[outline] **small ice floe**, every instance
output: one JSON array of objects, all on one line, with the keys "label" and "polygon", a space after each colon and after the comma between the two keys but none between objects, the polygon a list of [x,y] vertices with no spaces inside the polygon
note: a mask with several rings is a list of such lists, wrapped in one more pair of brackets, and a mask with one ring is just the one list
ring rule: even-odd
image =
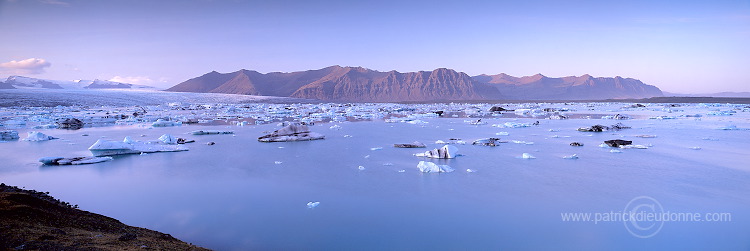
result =
[{"label": "small ice floe", "polygon": [[727,126],[723,126],[725,127],[716,128],[719,130],[749,130],[747,129],[739,128],[735,125],[729,125]]},{"label": "small ice floe", "polygon": [[468,173],[472,173],[476,172],[476,170],[470,169],[466,169],[467,174]]},{"label": "small ice floe", "polygon": [[517,128],[530,127],[534,125],[531,123],[523,123],[511,122],[507,122],[502,125],[506,128]]},{"label": "small ice floe", "polygon": [[371,157],[369,156],[371,155],[365,155],[364,158],[366,158],[366,159]]},{"label": "small ice floe", "polygon": [[658,136],[654,135],[636,135],[633,137],[646,138],[655,138]]},{"label": "small ice floe", "polygon": [[384,163],[381,165],[386,166],[392,166],[395,164],[391,163]]},{"label": "small ice floe", "polygon": [[700,150],[703,148],[699,147],[690,147],[690,149],[695,150]]},{"label": "small ice floe", "polygon": [[495,135],[500,136],[508,136],[509,134],[509,132],[498,132],[496,133],[495,134]]},{"label": "small ice floe", "polygon": [[354,136],[350,135],[345,135],[342,137],[346,138],[350,138]]},{"label": "small ice floe", "polygon": [[31,131],[27,133],[27,138],[23,139],[25,141],[46,141],[54,139],[58,139],[57,138],[50,136],[44,134],[44,133],[33,131]]},{"label": "small ice floe", "polygon": [[578,131],[587,132],[593,132],[614,131],[618,131],[623,129],[627,129],[631,128],[631,127],[623,125],[622,123],[616,123],[616,124],[609,126],[605,126],[597,124],[590,127],[582,127],[577,129]]},{"label": "small ice floe", "polygon": [[678,117],[672,116],[656,116],[648,118],[650,119],[665,120],[671,119],[675,119]]},{"label": "small ice floe", "polygon": [[182,122],[178,121],[169,121],[161,119],[156,119],[158,120],[152,123],[152,127],[166,127],[177,126],[182,125]]},{"label": "small ice floe", "polygon": [[329,129],[334,130],[340,130],[342,127],[339,125],[332,125],[334,126],[330,126]]},{"label": "small ice floe", "polygon": [[55,124],[44,124],[42,125],[37,125],[32,128],[33,129],[56,129],[58,126]]},{"label": "small ice floe", "polygon": [[493,146],[497,146],[501,143],[507,143],[499,140],[501,139],[497,138],[487,138],[485,139],[480,139],[476,140],[471,144],[473,145],[490,146],[495,147]]},{"label": "small ice floe", "polygon": [[624,149],[648,149],[648,146],[642,145],[620,145],[617,147]]},{"label": "small ice floe", "polygon": [[435,144],[448,144],[448,143],[442,140],[439,140],[435,141]]},{"label": "small ice floe", "polygon": [[138,155],[148,155],[148,153],[142,152]]},{"label": "small ice floe", "polygon": [[530,142],[515,140],[511,140],[512,143],[520,144],[533,145],[534,143],[535,142]]},{"label": "small ice floe", "polygon": [[73,165],[90,164],[103,162],[112,160],[112,157],[74,157],[70,158],[58,157],[45,157],[38,160],[45,165]]},{"label": "small ice floe", "polygon": [[610,153],[622,153],[622,151],[616,149],[612,149],[611,151],[610,149]]},{"label": "small ice floe", "polygon": [[397,171],[400,173],[404,173],[407,171],[403,169],[402,169]]},{"label": "small ice floe", "polygon": [[312,209],[317,207],[318,205],[319,207],[320,202],[316,202],[318,201],[314,202],[311,201],[306,204],[308,209]]},{"label": "small ice floe", "polygon": [[579,159],[578,155],[576,154],[572,154],[574,155],[564,156],[563,155],[563,159]]},{"label": "small ice floe", "polygon": [[536,157],[528,153],[523,153],[521,157],[519,158],[526,159],[535,159]]},{"label": "small ice floe", "polygon": [[449,166],[445,165],[438,165],[432,162],[420,161],[417,166],[421,173],[441,173],[446,172],[444,173],[452,172],[455,170]]},{"label": "small ice floe", "polygon": [[702,139],[702,140],[713,141],[719,141],[719,139],[715,138],[705,137],[703,138]]},{"label": "small ice floe", "polygon": [[484,125],[488,123],[484,121],[481,120],[483,119],[478,119],[476,120],[465,120],[464,122],[469,124],[472,125]]},{"label": "small ice floe", "polygon": [[550,129],[547,131],[552,132],[557,132],[560,130],[554,129]]},{"label": "small ice floe", "polygon": [[384,148],[382,147],[374,147],[369,149],[372,151],[382,150]]},{"label": "small ice floe", "polygon": [[274,164],[279,165],[283,163],[282,161],[274,161]]},{"label": "small ice floe", "polygon": [[632,143],[632,141],[623,140],[617,139],[613,140],[608,140],[603,143],[610,147],[619,147],[625,145],[631,145]]},{"label": "small ice floe", "polygon": [[292,123],[287,126],[273,132],[273,133],[262,136],[258,138],[258,141],[263,142],[278,142],[301,141],[319,140],[325,138],[325,136],[318,133],[310,132],[308,126],[300,123]]},{"label": "small ice floe", "polygon": [[416,119],[418,120],[414,120],[406,121],[406,123],[411,124],[418,125],[422,125],[430,123],[425,121],[420,120]]},{"label": "small ice floe", "polygon": [[458,150],[455,146],[448,145],[443,146],[443,147],[422,153],[415,154],[415,156],[420,157],[436,158],[443,159],[447,159],[454,158],[458,155],[456,154]]},{"label": "small ice floe", "polygon": [[192,135],[209,135],[226,134],[234,134],[234,132],[232,131],[228,131],[210,130],[199,130],[191,132]]},{"label": "small ice floe", "polygon": [[394,147],[399,148],[424,148],[426,147],[424,144],[417,141],[416,141],[412,143],[394,144]]},{"label": "small ice floe", "polygon": [[361,171],[367,169],[363,166],[358,166],[358,170],[360,170]]},{"label": "small ice floe", "polygon": [[735,114],[737,112],[729,110],[731,111],[712,111],[707,113],[708,116],[731,116]]},{"label": "small ice floe", "polygon": [[631,119],[631,117],[627,115],[623,114],[615,114],[617,115],[612,115],[602,116],[601,119],[609,119],[620,120],[624,120]]}]

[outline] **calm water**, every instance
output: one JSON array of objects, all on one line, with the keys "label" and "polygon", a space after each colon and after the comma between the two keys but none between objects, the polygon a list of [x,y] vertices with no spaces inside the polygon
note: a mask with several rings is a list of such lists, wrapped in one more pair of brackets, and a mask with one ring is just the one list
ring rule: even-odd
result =
[{"label": "calm water", "polygon": [[[542,120],[540,126],[527,128],[503,128],[469,125],[463,119],[437,118],[424,125],[372,122],[340,123],[341,130],[329,130],[330,124],[312,125],[311,130],[327,135],[325,140],[307,142],[259,143],[255,138],[279,127],[275,125],[240,127],[212,126],[188,126],[151,129],[139,126],[90,128],[75,131],[47,130],[43,132],[62,139],[46,142],[0,142],[0,182],[44,191],[87,210],[116,218],[128,224],[169,233],[185,241],[217,250],[266,249],[313,249],[326,250],[367,249],[388,250],[441,249],[557,249],[580,250],[620,249],[693,249],[748,250],[750,243],[750,170],[747,166],[750,154],[750,131],[725,131],[712,129],[725,124],[714,121],[672,120],[631,120],[623,122],[634,128],[618,132],[588,133],[574,131],[578,127],[618,122],[609,120]],[[731,222],[666,222],[658,233],[650,238],[637,238],[630,234],[622,222],[563,222],[560,213],[622,211],[628,202],[639,196],[649,196],[657,200],[666,211],[695,213],[730,212]],[[86,148],[101,137],[119,140],[126,136],[150,141],[165,133],[196,140],[187,152],[121,156],[112,161],[93,165],[52,167],[40,166],[36,159],[46,156],[90,156]],[[529,144],[506,143],[498,147],[457,145],[463,156],[450,160],[429,160],[456,168],[454,173],[420,174],[416,166],[421,159],[412,155],[428,149],[396,149],[391,144],[421,141],[430,149],[440,147],[434,141],[460,138],[468,142],[487,137],[533,142]],[[597,146],[603,141],[616,138],[633,140],[635,144],[652,145],[650,149],[621,149],[623,153],[610,153],[610,149]],[[186,133],[202,129],[234,130],[237,134],[193,136]],[[509,122],[533,122],[538,119],[486,118],[491,125]],[[321,201],[320,205],[312,210],[305,207],[308,201]],[[658,138],[636,138],[637,134],[655,134]],[[584,148],[567,146],[574,141],[585,143]],[[531,153],[537,159],[520,159],[522,153]],[[570,160],[561,157],[577,153],[580,159]],[[508,132],[509,136],[495,136],[496,132]],[[747,122],[736,125],[747,129]]]}]

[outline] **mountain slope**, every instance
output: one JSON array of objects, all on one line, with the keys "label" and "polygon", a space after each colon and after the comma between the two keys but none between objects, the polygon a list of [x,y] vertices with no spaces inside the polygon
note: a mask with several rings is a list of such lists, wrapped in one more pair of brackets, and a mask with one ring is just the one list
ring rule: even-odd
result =
[{"label": "mountain slope", "polygon": [[647,85],[636,79],[619,77],[609,78],[595,78],[589,75],[585,75],[578,77],[573,76],[558,78],[550,78],[540,74],[532,76],[518,78],[503,74],[489,76],[485,75],[475,76],[473,80],[488,84],[496,88],[505,96],[514,99],[564,100],[583,100],[606,99],[641,98],[663,96],[662,92],[655,86]]},{"label": "mountain slope", "polygon": [[663,95],[657,87],[644,84],[639,80],[619,77],[611,78],[595,78],[588,75],[577,77],[549,78],[540,74],[523,77],[514,77],[506,74],[470,76],[464,73],[449,69],[442,68],[431,71],[425,71],[401,73],[396,71],[382,72],[359,67],[330,66],[322,69],[287,73],[277,72],[263,74],[256,71],[246,70],[223,74],[214,71],[173,86],[165,91],[186,92],[205,92],[273,96],[291,97],[332,101],[377,102],[475,100],[519,99],[534,100],[568,100],[630,98],[643,98]]},{"label": "mountain slope", "polygon": [[49,80],[25,77],[21,76],[9,76],[4,82],[0,82],[0,89],[153,89],[154,87],[142,85],[129,84],[103,80],[83,80],[69,81]]}]

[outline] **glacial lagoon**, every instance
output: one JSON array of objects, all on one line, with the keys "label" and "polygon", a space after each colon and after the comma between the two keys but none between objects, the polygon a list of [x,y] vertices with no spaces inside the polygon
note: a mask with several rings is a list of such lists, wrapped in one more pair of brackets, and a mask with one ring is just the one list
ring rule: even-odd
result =
[{"label": "glacial lagoon", "polygon": [[[716,104],[681,104],[678,108],[653,103],[636,109],[630,103],[509,104],[505,107],[519,109],[568,108],[564,113],[576,118],[556,120],[544,116],[496,115],[487,112],[492,104],[357,104],[341,107],[345,114],[375,114],[386,109],[401,109],[398,116],[375,116],[326,122],[290,114],[258,124],[202,123],[168,127],[152,127],[150,121],[134,121],[76,130],[32,129],[38,120],[29,120],[28,109],[6,108],[1,112],[6,120],[27,120],[24,125],[10,124],[0,128],[17,130],[22,140],[30,130],[60,138],[45,142],[9,141],[0,143],[0,182],[42,191],[86,210],[115,218],[127,224],[169,233],[181,240],[216,250],[457,250],[539,249],[588,250],[615,249],[689,249],[738,250],[750,247],[750,168],[747,164],[750,153],[750,108],[746,105]],[[114,160],[90,165],[44,166],[36,160],[49,156],[91,156],[87,148],[98,139],[122,140],[126,135],[138,140],[154,140],[165,133],[197,141],[186,145],[190,151],[114,156]],[[621,221],[564,221],[562,213],[622,213],[632,200],[645,196],[654,200],[665,213],[729,213],[732,219],[718,222],[670,221],[635,225]],[[324,140],[293,142],[260,143],[256,138],[280,128],[281,120],[307,120],[314,123],[309,129],[326,136]],[[453,159],[431,159],[413,155],[443,146],[438,141],[453,142],[461,155]],[[421,173],[416,166],[421,160],[449,166],[456,171],[445,173]],[[617,131],[581,132],[576,129],[597,124],[611,125],[619,122],[632,128]],[[629,140],[648,149],[600,147],[601,143],[613,139]],[[281,111],[286,105],[314,111],[316,106],[338,106],[329,104],[266,105],[259,110]],[[474,140],[492,137],[508,142],[494,147],[471,145]],[[461,116],[431,116],[428,111],[440,109],[462,111]],[[194,130],[230,130],[235,134],[213,135],[191,135]],[[423,142],[427,148],[393,148],[393,143]],[[629,114],[632,120],[601,119],[601,115]],[[224,114],[242,113],[242,109],[225,109],[250,105],[223,105]],[[650,231],[648,239],[633,232],[636,225]],[[161,114],[179,118],[183,113],[166,109]],[[532,124],[528,127],[507,127],[516,124]],[[583,143],[582,147],[569,146],[571,142]],[[579,159],[563,159],[576,153]],[[308,207],[308,202],[319,202],[316,207]],[[521,158],[525,153],[536,158]]]}]

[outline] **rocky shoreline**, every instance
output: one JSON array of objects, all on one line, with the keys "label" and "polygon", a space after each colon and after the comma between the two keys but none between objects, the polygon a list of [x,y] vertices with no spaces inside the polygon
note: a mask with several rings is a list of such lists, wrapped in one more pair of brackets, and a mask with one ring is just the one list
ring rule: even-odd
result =
[{"label": "rocky shoreline", "polygon": [[81,210],[75,205],[58,200],[44,192],[23,189],[13,186],[9,186],[2,183],[0,187],[0,249],[17,250],[133,250],[137,249],[174,250],[209,250],[179,240],[167,234],[143,228],[128,226],[115,219],[101,215]]}]

